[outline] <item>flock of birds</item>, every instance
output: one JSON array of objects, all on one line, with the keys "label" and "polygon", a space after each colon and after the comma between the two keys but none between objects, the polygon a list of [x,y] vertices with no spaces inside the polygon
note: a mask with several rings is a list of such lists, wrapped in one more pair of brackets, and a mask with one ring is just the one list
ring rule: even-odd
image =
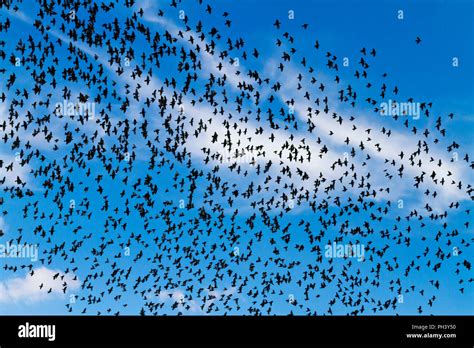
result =
[{"label": "flock of birds", "polygon": [[[447,280],[441,278],[439,269],[451,276],[459,297],[473,285],[468,256],[472,241],[469,222],[473,189],[455,170],[470,174],[474,164],[455,140],[449,140],[445,124],[455,115],[435,116],[430,102],[421,102],[422,118],[436,122],[434,128],[419,129],[413,120],[402,115],[380,118],[379,104],[401,93],[388,76],[370,70],[377,58],[377,50],[361,48],[356,64],[343,68],[340,59],[315,37],[311,56],[304,56],[292,28],[308,32],[311,25],[281,18],[274,20],[270,33],[279,59],[272,60],[236,35],[230,12],[217,13],[211,5],[198,0],[194,6],[203,16],[180,12],[180,1],[172,0],[153,11],[149,4],[141,6],[133,1],[41,1],[31,20],[25,8],[29,2],[4,4],[0,26],[1,90],[0,149],[1,209],[5,220],[22,224],[14,231],[2,232],[1,241],[39,243],[41,265],[62,271],[53,276],[61,282],[61,293],[71,293],[70,281],[81,281],[76,301],[64,303],[68,312],[100,315],[136,312],[144,315],[177,314],[375,314],[396,312],[408,304],[421,314],[434,305]],[[325,245],[364,245],[365,254],[361,263],[352,257],[326,258]],[[3,273],[34,275],[37,266],[31,262],[5,259],[2,265]],[[400,209],[398,194],[404,181],[424,205]],[[95,110],[68,114],[57,110],[62,101],[95,106]],[[391,148],[398,133],[410,139],[405,148]],[[12,29],[13,20],[29,28],[16,39]],[[365,127],[362,110],[382,126]],[[38,291],[54,292],[54,288],[40,284]],[[208,17],[219,23],[205,27]]]}]

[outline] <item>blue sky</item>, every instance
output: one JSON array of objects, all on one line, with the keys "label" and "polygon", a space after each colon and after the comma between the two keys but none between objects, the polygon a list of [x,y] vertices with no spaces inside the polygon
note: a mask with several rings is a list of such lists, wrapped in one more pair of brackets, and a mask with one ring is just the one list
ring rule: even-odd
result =
[{"label": "blue sky", "polygon": [[[224,61],[229,103],[224,104],[224,115],[214,114],[214,108],[205,101],[192,106],[193,95],[183,97],[183,115],[207,122],[208,130],[177,145],[178,150],[188,150],[191,166],[180,162],[165,150],[166,129],[157,103],[148,108],[144,102],[161,86],[170,100],[174,91],[163,82],[175,78],[179,87],[184,85],[184,74],[177,74],[178,57],[163,57],[160,68],[154,66],[149,86],[144,77],[133,79],[133,69],[141,63],[140,53],[150,54],[153,50],[139,32],[134,43],[135,57],[127,67],[124,54],[118,55],[124,74],[117,74],[118,61],[109,66],[107,48],[78,41],[71,42],[58,26],[47,29],[57,51],[46,59],[46,67],[58,60],[57,71],[73,66],[66,48],[71,45],[85,54],[89,61],[78,66],[96,77],[102,65],[107,80],[115,82],[119,98],[107,97],[95,106],[96,118],[82,123],[74,119],[52,117],[48,124],[59,150],[41,134],[34,135],[35,124],[19,131],[23,149],[27,140],[45,156],[44,164],[33,158],[25,167],[18,164],[12,139],[0,145],[0,156],[5,164],[15,163],[13,173],[0,168],[0,178],[6,176],[5,190],[20,176],[34,196],[20,199],[3,192],[5,215],[1,218],[2,244],[19,236],[21,227],[22,242],[39,245],[40,258],[51,262],[0,259],[3,265],[20,267],[15,271],[0,269],[0,313],[5,314],[62,314],[83,312],[85,299],[112,291],[97,303],[87,305],[86,314],[139,313],[146,301],[132,288],[138,278],[149,277],[136,291],[158,291],[150,301],[163,305],[158,314],[206,314],[201,305],[213,314],[254,314],[247,309],[257,307],[266,315],[269,306],[261,301],[272,301],[270,314],[328,314],[329,302],[337,297],[331,313],[342,315],[361,309],[361,305],[343,304],[349,297],[367,299],[364,314],[371,314],[385,302],[398,299],[391,281],[401,280],[404,301],[375,314],[417,314],[420,305],[424,314],[473,314],[473,291],[470,273],[461,263],[472,258],[472,227],[463,224],[472,219],[464,211],[473,207],[469,195],[448,182],[440,187],[426,178],[420,189],[413,188],[413,177],[423,172],[453,173],[452,179],[466,187],[473,181],[470,165],[461,159],[473,151],[471,139],[474,89],[473,2],[467,1],[283,1],[212,1],[213,14],[205,14],[205,7],[189,2],[171,9],[167,2],[140,1],[131,10],[119,5],[113,12],[121,24],[142,6],[144,13],[140,21],[163,36],[166,29],[177,39],[177,47],[189,50],[192,46],[177,35],[185,26],[179,18],[180,10],[188,16],[193,30],[200,19],[207,35],[213,25],[222,30],[224,39],[216,40],[216,52],[227,50],[226,39],[245,39],[244,49],[227,52],[240,58],[238,67]],[[205,179],[218,163],[212,159],[206,163],[202,147],[225,157],[226,149],[212,141],[213,132],[225,135],[224,116],[233,113],[232,138],[244,145],[262,145],[267,154],[256,154],[258,163],[279,162],[275,154],[292,133],[297,145],[307,144],[314,150],[311,161],[300,166],[312,177],[309,183],[296,176],[275,183],[278,172],[272,169],[269,183],[244,159],[239,173],[222,164],[217,176],[229,187],[228,191],[239,190],[241,194],[251,185],[268,188],[253,196],[252,200],[270,199],[273,190],[289,194],[286,183],[309,189],[322,172],[328,181],[337,179],[347,169],[329,170],[332,163],[357,147],[357,155],[348,159],[355,165],[358,178],[370,174],[373,189],[390,187],[390,192],[366,199],[376,206],[370,210],[341,214],[333,199],[339,195],[343,204],[355,202],[361,189],[348,187],[349,178],[327,194],[322,187],[312,200],[319,207],[314,213],[308,203],[295,200],[279,221],[280,228],[273,232],[246,198],[239,194],[229,208],[228,196],[212,195],[213,203],[222,205],[222,222],[219,210],[210,208],[206,191],[210,183]],[[98,157],[85,161],[85,169],[74,163],[71,172],[62,171],[76,187],[58,200],[66,207],[74,200],[74,214],[65,220],[54,200],[60,186],[57,182],[46,198],[42,180],[30,173],[46,163],[61,163],[84,133],[90,140],[96,130],[104,142],[109,163],[118,168],[116,180],[109,177]],[[107,112],[112,124],[123,130],[123,121],[143,123],[140,111],[147,107],[148,134],[154,146],[163,153],[156,157],[174,164],[149,170],[151,151],[139,132],[130,134],[128,153],[134,153],[131,170],[124,170],[130,165],[111,151],[120,141],[115,135],[106,135],[100,125],[105,118],[100,112],[110,101],[111,111]],[[95,85],[66,81],[58,74],[56,87],[44,86],[39,96],[31,94],[23,107],[16,106],[21,121],[30,109],[35,118],[54,113],[54,104],[64,102],[63,87],[70,89],[73,101],[81,92],[94,97],[102,92]],[[0,32],[8,57],[18,55],[17,42],[31,35],[36,40],[42,38],[33,25],[38,8],[19,3],[19,11],[0,9],[0,21],[11,20],[9,35]],[[403,127],[404,119],[395,120],[379,115],[364,100],[375,97],[379,102],[394,99],[433,103],[430,118],[410,119],[410,128]],[[0,121],[6,120],[17,89],[33,90],[34,82],[26,63],[19,66],[8,63],[1,81],[7,102],[0,104]],[[257,108],[252,97],[242,103],[250,123],[242,124],[236,111],[235,98],[239,96],[238,82],[248,80],[247,72],[254,69],[273,83],[260,86],[262,119],[256,119]],[[352,243],[365,245],[365,262],[320,256],[311,248],[331,244],[338,235],[344,245]],[[307,103],[298,88],[297,75],[303,74],[302,86],[311,92],[311,100],[328,96],[331,112],[312,117],[317,129],[310,134],[305,127]],[[415,151],[425,129],[430,130],[429,151],[421,168],[410,168],[407,159],[388,166],[384,158],[395,159],[401,150],[407,154]],[[203,65],[193,86],[201,97],[210,76],[221,77],[217,58],[202,52],[198,57]],[[366,48],[372,90],[365,88],[366,80],[354,78],[362,48]],[[190,190],[189,180],[181,187],[175,184],[195,173],[203,173],[196,181],[193,208],[181,208],[181,200],[187,202]],[[134,190],[132,184],[147,177],[157,188],[153,206],[146,206],[146,185]],[[357,92],[357,107],[337,101],[338,91],[350,84]],[[294,114],[298,129],[286,129],[280,109],[288,112],[287,100],[296,100]],[[358,139],[366,141],[366,128],[372,128],[371,138],[383,146],[381,154],[368,144],[366,153],[358,150]],[[327,51],[338,58],[340,85],[334,83],[335,72],[325,68]],[[319,242],[310,241],[322,228],[320,218],[327,220],[338,214],[338,225],[329,227]],[[276,202],[265,213],[272,219],[281,213],[288,202],[276,195]],[[108,285],[114,262],[131,277]],[[371,233],[365,233],[364,224],[378,208],[390,210],[381,221],[370,220]],[[308,299],[298,281],[306,278],[305,272],[316,272]],[[444,260],[438,272],[432,271],[439,251],[448,256],[456,246],[462,253]],[[226,296],[240,304],[225,312],[221,302],[202,295]],[[283,53],[293,47],[297,50],[283,72],[277,70]],[[354,116],[358,130],[353,132],[348,121],[339,126],[330,116],[335,111],[346,120]],[[440,215],[447,209],[449,218],[431,221],[424,207],[428,203]],[[26,219],[23,214],[24,205],[36,202],[45,219],[34,219],[31,204]],[[70,283],[66,295],[51,277],[58,272]],[[318,84],[310,85],[310,75],[300,63],[303,56],[314,69]],[[65,144],[64,125],[79,129],[73,143]],[[288,283],[276,284],[267,294],[262,282],[292,276]],[[272,108],[279,130],[271,130],[265,120],[267,108]],[[459,145],[459,160],[451,163],[452,153],[445,150],[454,139]],[[324,159],[318,159],[318,136],[329,149]],[[51,92],[50,105],[31,110],[31,102],[44,100]],[[49,231],[54,226],[54,233],[48,241],[34,233],[39,228]],[[7,75],[14,72],[17,78],[13,89],[5,89]],[[422,222],[403,218],[415,210],[426,217]],[[448,136],[442,138],[434,127],[439,116]],[[111,21],[110,14],[99,13],[96,27]],[[171,112],[171,126],[176,128],[180,112],[176,106]],[[377,263],[382,265],[377,287],[371,284]],[[145,220],[134,207],[143,203],[149,213]],[[103,194],[98,194],[94,177],[102,175]],[[224,29],[223,11],[228,11],[232,27]],[[54,289],[50,295],[37,288],[42,282]],[[211,227],[202,219],[202,206],[211,217]],[[429,162],[430,156],[444,161],[441,169]],[[181,296],[188,307],[170,308]],[[119,109],[125,97],[131,102],[125,114]],[[379,133],[382,126],[393,131],[390,139]],[[229,264],[224,270],[215,272],[219,265],[212,257]],[[403,178],[396,178],[401,162],[407,168]],[[109,226],[118,219],[128,227],[113,229]],[[252,231],[246,222],[255,212],[257,217]],[[385,100],[379,97],[381,84],[388,85]],[[196,127],[182,121],[184,129],[192,135]],[[32,264],[36,275],[29,277],[24,265]],[[138,102],[132,94],[138,84],[142,85]],[[269,89],[278,80],[283,86],[277,93]],[[281,37],[287,31],[295,38],[293,44]],[[109,242],[103,254],[94,255],[101,244]],[[381,259],[375,254],[388,244],[388,250]],[[214,85],[221,106],[223,89]],[[405,271],[413,260],[420,270]],[[124,214],[126,197],[130,202],[130,215]],[[228,255],[237,247],[243,259]],[[81,214],[88,202],[91,219]],[[327,86],[324,94],[316,90],[322,81]],[[437,197],[423,195],[424,190],[437,191]],[[252,58],[253,47],[259,49],[260,59]],[[277,17],[282,23],[279,31],[272,25]],[[82,151],[89,151],[94,143],[82,144]],[[449,209],[450,202],[461,202],[458,209]],[[165,211],[175,211],[167,225]],[[253,140],[237,132],[246,128]],[[267,140],[271,133],[276,133],[276,144]],[[323,279],[327,272],[335,276],[331,282]],[[64,243],[65,249],[54,254],[54,248]],[[344,143],[346,136],[355,140],[349,146]],[[432,306],[426,305],[431,296],[437,296]],[[436,290],[430,282],[438,280],[441,286]],[[181,272],[172,262],[181,259]],[[166,12],[164,17],[156,16],[160,7]],[[307,231],[299,224],[302,220],[309,223]],[[82,19],[86,14],[80,9],[75,16]],[[349,67],[343,67],[342,59],[349,58]],[[266,99],[272,94],[276,97],[272,105]],[[123,253],[129,240],[130,256]],[[291,240],[287,245],[282,238],[287,233]],[[279,248],[281,259],[275,256],[273,248]],[[397,98],[392,91],[396,85],[400,91]],[[78,296],[76,303],[70,304],[71,295]],[[339,233],[343,222],[348,233]],[[288,11],[294,11],[294,19],[288,19]],[[254,299],[250,289],[260,290]],[[107,195],[108,211],[102,210]],[[459,66],[453,67],[453,58],[458,58]],[[260,125],[264,134],[254,135]],[[418,135],[411,132],[412,126],[418,127]],[[269,260],[267,267],[256,259]],[[356,279],[354,293],[348,290]],[[316,38],[321,49],[313,49]],[[376,58],[368,55],[376,47]],[[388,181],[384,171],[394,176]],[[166,230],[175,223],[176,231]],[[254,235],[263,232],[259,242]],[[274,45],[278,37],[283,46]],[[429,246],[428,258],[422,255]],[[202,287],[201,297],[194,292]],[[453,121],[446,115],[455,113]],[[319,205],[328,203],[327,210]]]}]

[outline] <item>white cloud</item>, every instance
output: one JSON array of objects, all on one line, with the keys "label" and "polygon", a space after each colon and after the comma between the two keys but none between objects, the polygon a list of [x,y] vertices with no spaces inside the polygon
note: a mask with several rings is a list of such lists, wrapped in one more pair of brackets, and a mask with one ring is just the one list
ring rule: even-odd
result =
[{"label": "white cloud", "polygon": [[2,233],[5,234],[6,234],[7,230],[8,230],[8,226],[5,221],[3,217],[0,217],[0,231],[4,232]]},{"label": "white cloud", "polygon": [[[0,303],[13,303],[18,302],[31,303],[43,301],[55,297],[65,297],[63,290],[65,282],[67,285],[67,291],[79,289],[80,284],[80,280],[73,280],[74,276],[70,274],[65,274],[58,270],[49,269],[45,267],[42,267],[38,269],[34,269],[34,274],[27,273],[24,278],[18,277],[9,279],[0,282]],[[59,273],[59,276],[55,279],[52,278]],[[43,285],[42,289],[39,288],[42,283]],[[51,289],[51,293],[47,292]]]},{"label": "white cloud", "polygon": [[[410,161],[410,155],[418,150],[419,137],[392,129],[390,139],[380,131],[384,125],[381,119],[365,117],[364,113],[353,122],[349,122],[347,117],[343,117],[344,121],[340,124],[332,117],[332,113],[342,116],[347,112],[340,108],[335,100],[334,86],[326,86],[326,95],[330,96],[331,112],[327,115],[321,113],[318,118],[314,120],[318,134],[327,144],[329,151],[338,151],[334,149],[343,146],[347,148],[352,147],[357,148],[360,143],[364,143],[366,149],[362,152],[369,153],[373,160],[367,164],[369,171],[382,173],[385,168],[396,169],[403,165],[405,177],[397,186],[393,186],[384,178],[375,176],[378,185],[396,187],[395,191],[416,192],[413,186],[414,176],[420,175],[424,172],[429,176],[432,172],[436,172],[438,182],[442,176],[446,181],[445,185],[435,184],[433,180],[427,178],[424,183],[420,184],[420,189],[429,188],[432,192],[436,190],[438,194],[438,199],[429,198],[430,205],[442,207],[453,201],[470,199],[466,192],[457,188],[458,183],[465,180],[467,176],[467,170],[463,162],[451,162],[449,157],[441,147],[431,144],[429,153],[420,152],[414,159],[416,164],[421,159],[421,166],[412,165]],[[303,98],[301,94],[295,94],[298,81],[293,77],[305,73],[288,63],[283,73],[277,73],[275,61],[268,61],[266,70],[273,79],[279,79],[282,85],[280,92],[275,94],[284,102],[291,99],[295,101],[295,115],[305,122],[308,107],[315,107],[312,103]],[[301,81],[302,88],[314,94],[312,87],[305,81]],[[395,161],[396,166],[391,168],[385,164],[385,160]],[[354,162],[357,173],[361,170],[359,163]],[[344,142],[347,137],[351,140],[349,146],[345,146]],[[398,156],[402,150],[406,154],[402,160]],[[366,133],[366,129],[372,129],[370,136]],[[437,165],[438,160],[442,160],[442,166]],[[375,144],[379,145],[382,150],[378,151]],[[446,177],[448,173],[452,173],[450,177]]]}]

